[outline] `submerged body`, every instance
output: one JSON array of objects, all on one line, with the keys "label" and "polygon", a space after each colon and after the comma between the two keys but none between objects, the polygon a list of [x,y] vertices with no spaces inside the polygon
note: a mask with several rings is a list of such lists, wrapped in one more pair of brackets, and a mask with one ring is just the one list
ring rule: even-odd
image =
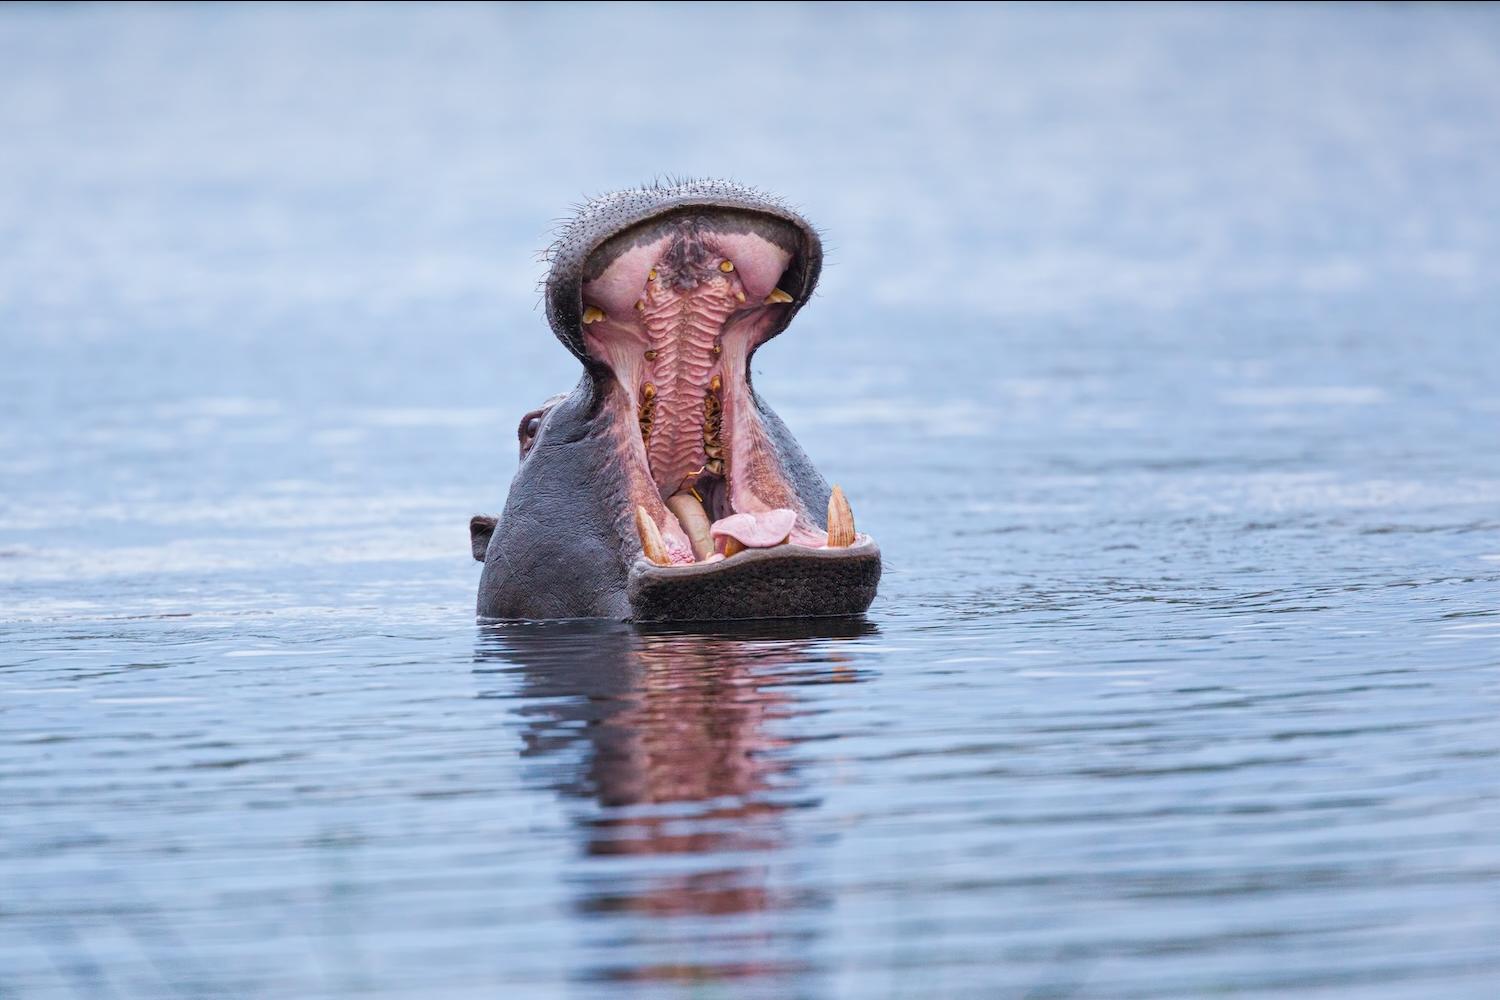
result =
[{"label": "submerged body", "polygon": [[821,245],[810,225],[778,202],[738,184],[697,182],[621,193],[587,204],[553,249],[547,288],[548,319],[556,336],[585,364],[578,386],[523,417],[519,431],[522,460],[501,519],[477,517],[470,523],[474,556],[484,562],[477,613],[494,618],[604,617],[639,620],[679,620],[855,614],[869,607],[880,573],[880,552],[871,538],[856,532],[847,500],[821,477],[786,428],[753,391],[749,362],[757,347],[781,332],[814,289],[821,264]]}]

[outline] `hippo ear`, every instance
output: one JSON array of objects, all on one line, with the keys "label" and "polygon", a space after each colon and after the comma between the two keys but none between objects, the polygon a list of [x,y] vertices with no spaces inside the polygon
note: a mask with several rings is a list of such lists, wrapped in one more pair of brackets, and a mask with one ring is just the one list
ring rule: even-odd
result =
[{"label": "hippo ear", "polygon": [[473,558],[481,563],[485,561],[487,549],[493,533],[498,523],[498,517],[483,515],[476,515],[470,520],[471,549]]}]

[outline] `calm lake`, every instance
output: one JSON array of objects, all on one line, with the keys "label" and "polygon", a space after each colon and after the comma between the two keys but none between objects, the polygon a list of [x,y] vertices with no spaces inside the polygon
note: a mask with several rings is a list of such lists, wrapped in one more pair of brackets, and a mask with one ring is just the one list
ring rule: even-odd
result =
[{"label": "calm lake", "polygon": [[[7,7],[0,9],[0,997],[69,997],[1496,997],[1500,971],[1500,7],[479,7]],[[520,415],[578,377],[540,311],[538,249],[581,197],[669,174],[727,176],[780,192],[823,228],[830,258],[819,295],[755,363],[756,384],[883,548],[886,575],[870,614],[858,621],[643,630],[608,622],[477,627],[467,518],[503,507]]]}]

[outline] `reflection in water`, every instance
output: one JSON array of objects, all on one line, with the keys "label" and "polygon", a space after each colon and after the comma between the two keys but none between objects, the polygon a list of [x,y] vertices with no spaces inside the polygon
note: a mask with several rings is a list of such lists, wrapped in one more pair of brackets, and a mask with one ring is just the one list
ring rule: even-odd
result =
[{"label": "reflection in water", "polygon": [[[801,685],[858,681],[837,641],[871,633],[875,628],[862,619],[757,624],[710,631],[646,630],[609,622],[493,626],[483,633],[476,659],[519,667],[521,688],[504,694],[527,705],[523,755],[557,767],[554,788],[597,804],[578,819],[584,856],[614,862],[585,884],[579,909],[590,914],[653,918],[746,916],[775,911],[793,904],[772,886],[772,860],[788,839],[782,816],[790,809],[816,805],[817,795],[797,776],[788,738],[778,735],[776,721],[799,713],[796,692]],[[749,977],[794,970],[796,963],[752,960],[754,938],[767,936],[763,927],[752,934],[716,938],[733,943],[736,957],[717,960],[711,953],[597,972],[609,978],[687,981]]]}]

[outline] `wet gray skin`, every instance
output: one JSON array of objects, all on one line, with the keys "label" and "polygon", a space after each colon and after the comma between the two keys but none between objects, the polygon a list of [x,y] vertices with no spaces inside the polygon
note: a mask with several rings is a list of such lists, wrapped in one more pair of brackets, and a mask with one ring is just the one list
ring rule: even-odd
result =
[{"label": "wet gray skin", "polygon": [[[743,358],[743,395],[758,413],[764,444],[753,456],[757,474],[780,482],[784,502],[799,513],[799,524],[826,532],[831,489],[785,426],[750,385],[749,360],[756,347],[783,331],[815,289],[822,261],[821,241],[807,222],[776,199],[735,183],[700,180],[610,194],[583,205],[552,248],[545,292],[548,320],[555,335],[584,365],[583,375],[571,392],[553,398],[523,417],[518,428],[521,460],[501,517],[476,516],[471,522],[472,555],[484,564],[476,605],[479,617],[495,619],[607,618],[638,621],[709,620],[862,614],[874,597],[881,567],[878,546],[865,534],[846,547],[789,544],[748,548],[721,559],[662,566],[646,559],[634,512],[644,502],[661,511],[659,498],[643,495],[642,476],[651,473],[629,453],[642,433],[634,410],[622,411],[624,391],[613,369],[589,351],[583,289],[623,254],[673,233],[752,234],[786,252],[788,262],[775,287],[791,299],[765,309],[760,332]],[[703,489],[710,516],[730,514],[723,485],[716,501]],[[672,243],[672,252],[691,255],[698,242]],[[740,475],[732,459],[721,483]],[[673,260],[660,265],[670,275]]]}]

